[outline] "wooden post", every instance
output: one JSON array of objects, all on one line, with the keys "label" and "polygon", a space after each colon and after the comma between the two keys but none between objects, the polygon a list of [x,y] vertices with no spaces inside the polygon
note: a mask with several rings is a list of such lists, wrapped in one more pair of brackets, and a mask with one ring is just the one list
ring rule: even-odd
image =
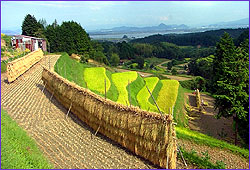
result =
[{"label": "wooden post", "polygon": [[95,137],[98,132],[100,128],[100,124],[94,135],[95,135]]},{"label": "wooden post", "polygon": [[168,169],[169,157],[167,155],[167,158],[166,169]]},{"label": "wooden post", "polygon": [[68,111],[66,115],[66,119],[67,118],[72,106],[72,101]]},{"label": "wooden post", "polygon": [[177,144],[177,148],[181,155],[181,157],[183,161],[185,166],[187,167],[186,161],[185,160],[180,149],[178,145]]},{"label": "wooden post", "polygon": [[46,68],[46,54],[44,59],[45,61],[45,65],[44,65]]},{"label": "wooden post", "polygon": [[129,97],[129,104],[131,107],[131,96],[130,87],[130,83],[128,79],[128,91],[129,95],[128,93]]},{"label": "wooden post", "polygon": [[50,54],[49,56],[49,71],[50,69]]},{"label": "wooden post", "polygon": [[166,121],[166,120],[159,108],[152,94],[146,84],[146,87],[152,98],[155,104],[156,105],[159,112],[161,114],[165,121]]},{"label": "wooden post", "polygon": [[105,91],[105,100],[106,98],[106,78],[104,79]]},{"label": "wooden post", "polygon": [[48,109],[50,113],[51,102],[52,98],[53,98],[54,92],[53,92],[49,100],[50,104],[49,102],[49,106]]},{"label": "wooden post", "polygon": [[[42,92],[43,94],[46,84],[45,82],[44,88],[43,86]],[[43,96],[41,96],[41,99],[39,100],[41,100]]]}]

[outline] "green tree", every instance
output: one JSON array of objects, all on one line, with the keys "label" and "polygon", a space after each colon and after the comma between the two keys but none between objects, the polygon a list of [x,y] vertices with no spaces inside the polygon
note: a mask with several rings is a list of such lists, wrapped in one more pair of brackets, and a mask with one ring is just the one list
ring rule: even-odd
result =
[{"label": "green tree", "polygon": [[27,14],[24,19],[24,20],[22,24],[22,35],[33,36],[35,36],[35,32],[37,32],[39,28],[39,25],[35,17],[29,14]]},{"label": "green tree", "polygon": [[119,56],[117,55],[119,54],[113,53],[110,58],[110,64],[113,66],[117,66],[119,64],[120,60]]},{"label": "green tree", "polygon": [[144,65],[144,58],[140,56],[137,56],[135,60],[135,64],[136,63],[139,65],[137,66],[139,69],[143,69]]},{"label": "green tree", "polygon": [[168,62],[167,65],[167,69],[170,70],[171,70],[173,66],[172,62]]},{"label": "green tree", "polygon": [[246,121],[248,113],[249,108],[248,103],[249,97],[248,93],[249,93],[248,85],[249,77],[248,78],[249,72],[248,68],[249,58],[248,47],[246,47],[247,42],[241,46],[237,48],[235,47],[232,39],[229,34],[225,33],[222,37],[217,45],[216,49],[216,53],[213,64],[213,80],[212,80],[215,92],[216,106],[219,110],[219,112],[217,115],[218,118],[223,117],[229,117],[233,116],[233,119],[235,123],[235,144],[237,144],[238,123],[241,121]]},{"label": "green tree", "polygon": [[83,63],[87,63],[90,57],[88,53],[87,52],[85,53],[84,54],[80,56],[80,62]]},{"label": "green tree", "polygon": [[174,67],[171,72],[173,76],[174,75],[177,75],[178,72],[177,71]]}]

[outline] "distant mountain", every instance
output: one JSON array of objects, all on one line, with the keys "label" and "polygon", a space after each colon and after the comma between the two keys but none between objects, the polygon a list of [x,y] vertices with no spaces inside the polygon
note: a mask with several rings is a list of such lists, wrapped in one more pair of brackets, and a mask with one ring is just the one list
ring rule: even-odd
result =
[{"label": "distant mountain", "polygon": [[245,19],[235,20],[236,21],[222,22],[218,23],[209,25],[209,27],[224,28],[245,28],[249,27],[249,18],[243,18]]},{"label": "distant mountain", "polygon": [[182,30],[189,29],[189,27],[188,26],[183,24],[179,25],[167,25],[163,23],[162,23],[157,26],[143,27],[128,27],[126,26],[116,27],[109,29],[102,29],[98,31],[90,31],[90,34],[101,33],[120,33],[127,32],[125,33],[134,32],[150,32],[161,31],[178,30]]},{"label": "distant mountain", "polygon": [[1,30],[1,33],[3,33],[7,35],[16,35],[21,34],[22,31],[18,29],[16,30]]}]

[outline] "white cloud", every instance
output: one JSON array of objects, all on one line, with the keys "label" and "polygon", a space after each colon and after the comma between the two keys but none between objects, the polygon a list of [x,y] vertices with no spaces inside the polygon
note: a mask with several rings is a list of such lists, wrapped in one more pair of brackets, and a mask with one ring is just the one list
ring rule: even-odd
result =
[{"label": "white cloud", "polygon": [[88,9],[95,10],[100,10],[105,8],[112,7],[118,5],[125,5],[129,2],[119,1],[120,2],[109,1],[87,1],[86,3],[85,1],[86,5],[90,8]]},{"label": "white cloud", "polygon": [[167,16],[162,16],[158,19],[160,19],[160,21],[168,21],[169,19],[169,17]]}]

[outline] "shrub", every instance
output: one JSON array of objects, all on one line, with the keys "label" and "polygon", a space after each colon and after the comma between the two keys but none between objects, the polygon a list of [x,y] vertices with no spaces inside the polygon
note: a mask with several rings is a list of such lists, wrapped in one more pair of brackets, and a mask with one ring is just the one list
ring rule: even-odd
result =
[{"label": "shrub", "polygon": [[7,70],[7,62],[3,61],[1,63],[1,73],[5,73]]}]

